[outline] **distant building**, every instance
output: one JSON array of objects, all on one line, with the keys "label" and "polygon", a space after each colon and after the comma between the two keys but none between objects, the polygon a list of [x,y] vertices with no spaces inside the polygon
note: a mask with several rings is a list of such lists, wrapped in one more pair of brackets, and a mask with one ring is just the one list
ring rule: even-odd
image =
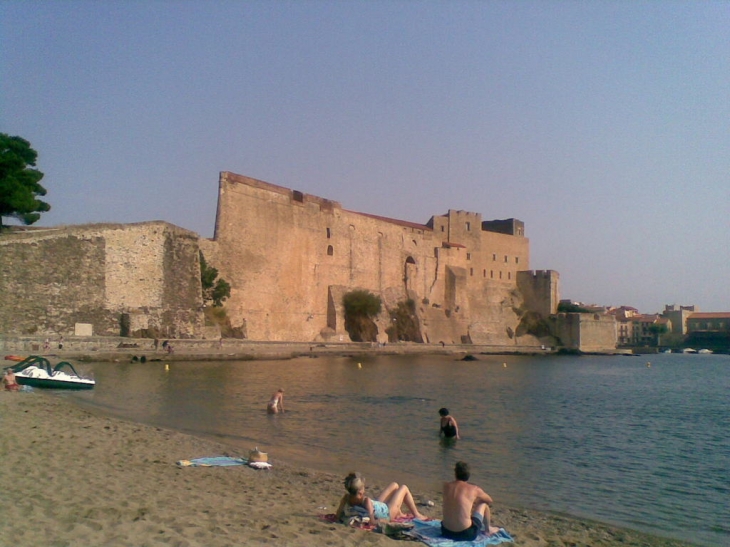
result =
[{"label": "distant building", "polygon": [[692,313],[687,320],[687,333],[706,332],[726,332],[730,331],[730,312],[711,312],[709,313]]},{"label": "distant building", "polygon": [[666,305],[662,315],[670,320],[672,324],[672,333],[682,335],[687,335],[687,319],[694,313],[700,310],[693,305],[685,306]]},{"label": "distant building", "polygon": [[614,316],[616,320],[617,338],[617,344],[620,346],[625,346],[632,345],[633,341],[633,323],[630,318],[640,315],[637,309],[629,306],[623,306],[609,309],[607,313]]},{"label": "distant building", "polygon": [[697,312],[690,315],[687,320],[687,332],[686,343],[690,346],[695,347],[726,350],[730,349],[730,312],[717,312],[701,313]]}]

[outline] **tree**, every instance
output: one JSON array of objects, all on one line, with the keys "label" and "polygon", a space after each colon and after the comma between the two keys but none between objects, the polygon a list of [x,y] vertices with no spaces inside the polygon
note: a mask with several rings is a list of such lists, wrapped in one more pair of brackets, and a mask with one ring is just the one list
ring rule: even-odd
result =
[{"label": "tree", "polygon": [[9,217],[15,218],[27,226],[39,220],[41,213],[49,211],[51,207],[47,202],[37,199],[37,196],[46,196],[46,189],[38,183],[43,178],[44,174],[38,170],[33,168],[36,164],[37,153],[26,140],[20,137],[0,133],[0,228],[3,228],[2,217]]},{"label": "tree", "polygon": [[375,341],[377,334],[377,327],[372,319],[379,314],[382,308],[382,303],[381,298],[365,290],[355,290],[348,293],[343,296],[343,305],[345,313],[345,328],[353,341]]},{"label": "tree", "polygon": [[230,284],[223,279],[218,279],[218,271],[215,267],[208,266],[201,251],[199,255],[200,259],[201,281],[202,293],[204,302],[212,302],[213,306],[220,307],[227,298],[230,297]]},{"label": "tree", "polygon": [[650,332],[656,336],[656,345],[658,346],[660,345],[661,335],[668,333],[668,328],[666,324],[653,323],[655,324],[650,325],[648,329]]},{"label": "tree", "polygon": [[558,313],[590,313],[590,310],[587,309],[576,304],[560,302],[557,309]]}]

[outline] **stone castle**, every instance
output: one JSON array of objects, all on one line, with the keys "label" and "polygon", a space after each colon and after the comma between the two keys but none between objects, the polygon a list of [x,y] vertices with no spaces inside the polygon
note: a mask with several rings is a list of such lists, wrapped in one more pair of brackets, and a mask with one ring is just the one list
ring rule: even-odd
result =
[{"label": "stone castle", "polygon": [[104,336],[171,337],[193,338],[205,335],[198,252],[231,284],[231,297],[224,303],[231,325],[251,341],[348,341],[342,299],[349,290],[364,289],[381,297],[384,307],[376,322],[379,342],[387,342],[392,311],[401,303],[412,302],[419,340],[427,343],[537,346],[554,342],[558,333],[587,350],[615,347],[615,325],[611,347],[610,332],[602,318],[565,321],[555,316],[559,299],[559,273],[529,270],[529,241],[525,236],[524,223],[518,220],[482,220],[480,213],[451,210],[420,224],[346,210],[336,202],[228,172],[220,173],[218,205],[214,238],[210,240],[164,222],[117,225],[90,225],[16,231],[0,235],[0,334],[92,334]]}]

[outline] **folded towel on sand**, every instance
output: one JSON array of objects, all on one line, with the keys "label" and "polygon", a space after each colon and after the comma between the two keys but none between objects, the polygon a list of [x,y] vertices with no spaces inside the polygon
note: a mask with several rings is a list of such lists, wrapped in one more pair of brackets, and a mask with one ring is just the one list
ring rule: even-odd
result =
[{"label": "folded towel on sand", "polygon": [[441,520],[436,520],[426,521],[414,520],[415,527],[411,530],[404,532],[408,536],[415,538],[433,547],[483,547],[489,545],[495,545],[505,542],[513,542],[514,540],[507,531],[502,528],[497,533],[487,536],[484,532],[480,532],[476,539],[470,542],[466,541],[455,541],[442,537],[441,532]]},{"label": "folded towel on sand", "polygon": [[266,462],[250,462],[249,461],[248,466],[257,469],[269,469],[273,466],[272,465]]},{"label": "folded towel on sand", "polygon": [[203,467],[226,466],[233,466],[246,465],[249,460],[242,458],[237,458],[221,456],[222,457],[207,457],[188,460],[178,460],[177,465],[181,467]]}]

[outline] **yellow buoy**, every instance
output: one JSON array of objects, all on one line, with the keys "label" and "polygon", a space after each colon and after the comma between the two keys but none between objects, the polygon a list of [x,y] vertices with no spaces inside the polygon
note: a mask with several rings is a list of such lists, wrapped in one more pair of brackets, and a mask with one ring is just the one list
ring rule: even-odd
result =
[{"label": "yellow buoy", "polygon": [[507,364],[505,363],[503,363],[503,367],[506,368],[507,368]]},{"label": "yellow buoy", "polygon": [[169,364],[165,364],[165,370],[168,371],[169,371]]},{"label": "yellow buoy", "polygon": [[361,369],[362,367],[361,363],[358,363],[358,368]]},{"label": "yellow buoy", "polygon": [[650,368],[651,367],[651,363],[649,362],[647,362],[646,366]]}]

